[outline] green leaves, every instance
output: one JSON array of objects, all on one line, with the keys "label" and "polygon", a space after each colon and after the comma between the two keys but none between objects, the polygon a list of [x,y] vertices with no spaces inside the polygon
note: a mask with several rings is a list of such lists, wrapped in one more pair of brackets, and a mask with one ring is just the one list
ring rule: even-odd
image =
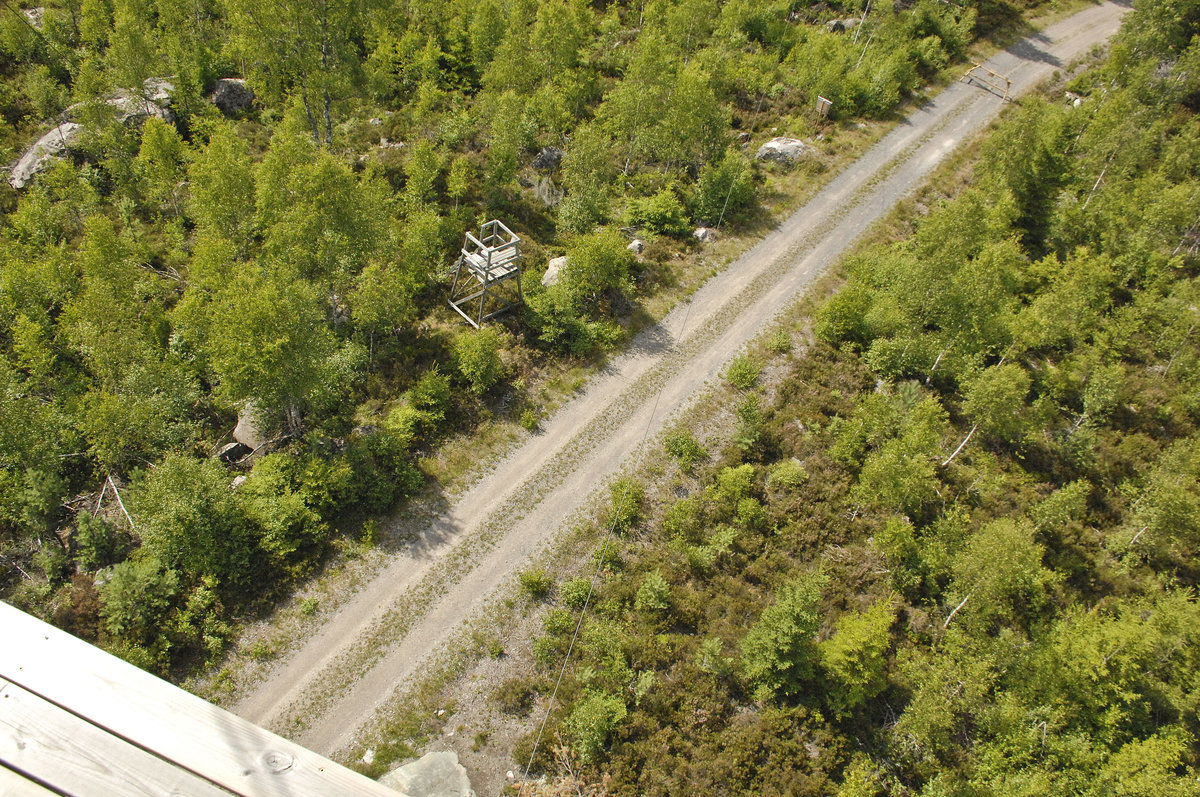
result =
[{"label": "green leaves", "polygon": [[249,584],[254,576],[255,544],[223,467],[216,460],[198,460],[183,454],[169,454],[158,466],[142,475],[129,492],[129,508],[146,551],[169,567],[179,567],[192,574],[213,576],[222,583],[241,587]]},{"label": "green leaves", "polygon": [[887,654],[891,646],[889,630],[895,618],[896,602],[893,597],[876,602],[864,612],[843,615],[837,622],[833,635],[818,645],[822,670],[834,687],[827,698],[835,713],[843,715],[857,708],[883,690],[886,684],[884,673]]},{"label": "green leaves", "polygon": [[829,578],[819,570],[801,576],[786,584],[779,590],[775,603],[766,609],[743,638],[741,646],[743,676],[753,689],[757,700],[767,700],[773,697],[793,697],[800,694],[814,674],[819,655],[815,637],[821,623],[819,611],[821,592]]},{"label": "green leaves", "polygon": [[597,759],[617,726],[627,715],[626,703],[618,697],[598,690],[588,690],[581,699],[577,700],[569,715],[563,724],[563,729],[571,743],[572,750],[585,762],[591,762]]}]

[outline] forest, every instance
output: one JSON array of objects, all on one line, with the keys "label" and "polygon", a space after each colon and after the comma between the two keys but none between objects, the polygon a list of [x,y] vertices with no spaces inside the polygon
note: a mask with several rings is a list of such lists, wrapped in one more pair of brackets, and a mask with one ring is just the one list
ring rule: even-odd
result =
[{"label": "forest", "polygon": [[[179,676],[221,659],[244,615],[279,599],[347,544],[371,544],[384,513],[431,482],[421,459],[445,440],[503,419],[536,430],[545,403],[536,389],[554,369],[596,362],[648,323],[647,301],[695,288],[678,265],[695,261],[695,225],[751,230],[764,223],[763,195],[782,169],[755,160],[753,148],[779,130],[829,140],[861,119],[885,119],[981,36],[1015,23],[1021,10],[1002,3],[965,7],[932,0],[891,4],[678,0],[588,3],[581,0],[282,0],[58,0],[0,11],[0,153],[16,163],[42,135],[65,146],[30,172],[18,164],[0,190],[0,593],[5,599],[152,671]],[[499,323],[472,331],[445,306],[448,272],[464,232],[499,217],[526,241],[525,306]],[[265,441],[250,458],[220,459],[238,422],[251,423]],[[541,284],[542,263],[562,252],[570,258],[557,284]],[[639,257],[627,250],[630,230],[646,241]],[[818,95],[834,102],[827,119],[815,111]],[[800,164],[793,173],[815,178],[818,166]]]},{"label": "forest", "polygon": [[[728,367],[725,394],[737,420],[733,433],[702,440],[686,424],[664,439],[667,467],[647,482],[618,485],[603,524],[614,536],[595,550],[596,587],[587,576],[556,584],[534,651],[536,673],[504,684],[494,700],[512,715],[547,706],[580,617],[584,618],[545,732],[525,737],[514,758],[555,779],[525,793],[578,794],[1049,795],[1193,795],[1200,792],[1200,609],[1195,588],[1200,571],[1200,344],[1200,5],[1146,2],[1131,11],[1104,64],[1008,111],[957,188],[934,206],[915,209],[905,235],[864,248],[849,259],[842,288]],[[768,388],[762,381],[770,369],[783,372]]]}]

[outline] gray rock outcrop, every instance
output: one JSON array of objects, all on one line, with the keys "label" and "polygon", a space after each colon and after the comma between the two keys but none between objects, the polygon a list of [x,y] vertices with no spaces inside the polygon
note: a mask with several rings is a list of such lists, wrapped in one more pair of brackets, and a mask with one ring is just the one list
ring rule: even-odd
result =
[{"label": "gray rock outcrop", "polygon": [[224,78],[217,80],[209,100],[225,115],[235,115],[248,109],[252,106],[255,96],[253,90],[248,87],[244,79],[236,78]]},{"label": "gray rock outcrop", "polygon": [[174,117],[169,107],[174,86],[170,81],[164,78],[149,78],[144,81],[142,92],[138,92],[126,89],[120,89],[105,102],[116,111],[119,120],[124,123],[141,120],[154,116],[168,122],[173,121]]},{"label": "gray rock outcrop", "polygon": [[556,284],[560,279],[562,269],[568,264],[568,259],[565,255],[550,260],[547,265],[547,269],[543,276],[541,281],[543,286],[549,287]]},{"label": "gray rock outcrop", "polygon": [[37,30],[42,30],[44,25],[45,8],[40,6],[25,9],[21,12],[32,27]]},{"label": "gray rock outcrop", "polygon": [[549,146],[542,149],[532,161],[532,165],[535,170],[547,172],[552,171],[558,168],[564,155],[564,151],[556,147]]},{"label": "gray rock outcrop", "polygon": [[714,228],[704,227],[700,227],[693,232],[693,236],[699,243],[710,243],[715,242],[718,238],[718,233]]},{"label": "gray rock outcrop", "polygon": [[457,755],[452,751],[431,752],[417,760],[404,765],[384,775],[378,782],[412,797],[476,797],[465,769],[458,761]]},{"label": "gray rock outcrop", "polygon": [[812,147],[798,139],[783,137],[776,137],[764,143],[757,151],[756,158],[761,161],[771,161],[786,164],[793,164],[812,151]]},{"label": "gray rock outcrop", "polygon": [[[84,104],[78,103],[67,108],[63,115],[64,121],[56,126],[33,144],[10,170],[9,184],[16,188],[25,188],[35,175],[66,154],[82,131],[81,125],[75,120]],[[140,121],[153,115],[170,123],[174,118],[169,106],[174,85],[166,78],[150,78],[145,81],[141,92],[122,89],[102,100],[115,114],[118,120],[124,123]]]},{"label": "gray rock outcrop", "polygon": [[14,188],[20,189],[25,188],[35,175],[46,169],[50,164],[64,156],[70,149],[72,144],[79,136],[82,129],[80,125],[74,122],[66,122],[55,127],[43,136],[25,153],[11,170],[9,182]]},{"label": "gray rock outcrop", "polygon": [[639,239],[634,239],[627,245],[626,249],[635,255],[641,255],[645,248],[645,242]]}]

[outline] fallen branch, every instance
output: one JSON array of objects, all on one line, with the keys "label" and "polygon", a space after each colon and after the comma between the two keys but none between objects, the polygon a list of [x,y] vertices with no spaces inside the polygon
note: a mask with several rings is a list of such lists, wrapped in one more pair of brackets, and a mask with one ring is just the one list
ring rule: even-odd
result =
[{"label": "fallen branch", "polygon": [[131,530],[136,530],[135,525],[131,517],[123,503],[118,490],[112,478],[110,473],[107,478],[107,484],[112,487],[119,506],[126,517],[129,523]]},{"label": "fallen branch", "polygon": [[968,434],[949,457],[942,463],[942,467],[946,467],[961,451],[973,435],[978,427],[976,423],[969,432]]},{"label": "fallen branch", "polygon": [[946,619],[943,625],[944,629],[948,628],[949,623],[953,618],[965,605],[971,596],[969,593],[954,610],[950,614]]}]

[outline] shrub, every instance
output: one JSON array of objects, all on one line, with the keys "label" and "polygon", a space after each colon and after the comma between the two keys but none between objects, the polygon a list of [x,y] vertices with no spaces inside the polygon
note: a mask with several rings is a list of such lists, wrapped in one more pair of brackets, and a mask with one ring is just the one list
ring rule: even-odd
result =
[{"label": "shrub", "polygon": [[499,686],[493,696],[496,705],[504,713],[516,716],[525,716],[532,708],[536,692],[535,688],[523,678],[509,678]]},{"label": "shrub", "polygon": [[740,390],[748,390],[756,384],[761,372],[761,364],[755,359],[748,355],[742,355],[733,360],[726,371],[725,378],[731,385]]},{"label": "shrub", "polygon": [[566,582],[560,589],[560,596],[564,605],[573,609],[581,609],[586,601],[591,590],[591,579],[580,577]]},{"label": "shrub", "polygon": [[522,427],[531,432],[535,432],[539,428],[541,420],[541,413],[539,409],[535,407],[529,407],[521,411],[519,422]]},{"label": "shrub", "polygon": [[788,490],[793,490],[799,487],[808,480],[809,475],[803,464],[798,459],[792,458],[775,464],[771,469],[767,479],[768,486]]},{"label": "shrub", "polygon": [[571,741],[574,752],[585,762],[592,762],[597,759],[616,727],[627,716],[627,708],[622,698],[595,690],[589,690],[575,705],[563,726],[566,735]]},{"label": "shrub", "polygon": [[630,290],[630,270],[634,261],[633,254],[627,250],[625,239],[615,230],[603,229],[577,238],[568,251],[568,261],[564,271],[562,283],[576,306],[586,298],[597,295],[606,290],[614,290],[624,294]]},{"label": "shrub", "polygon": [[792,350],[793,346],[791,336],[786,329],[780,329],[772,333],[766,344],[768,349],[777,354],[783,354]]},{"label": "shrub", "polygon": [[85,512],[80,512],[76,517],[76,531],[72,539],[75,549],[76,560],[81,569],[90,572],[115,563],[120,558],[120,554],[117,534],[106,522]]},{"label": "shrub", "polygon": [[646,577],[636,594],[634,606],[638,611],[655,612],[666,611],[670,606],[670,586],[659,570],[655,570]]},{"label": "shrub", "polygon": [[553,578],[543,570],[539,568],[521,572],[518,576],[518,581],[521,592],[532,600],[542,600],[548,595],[554,584]]},{"label": "shrub", "polygon": [[645,495],[644,490],[640,485],[628,479],[623,479],[614,483],[610,489],[612,501],[611,506],[611,522],[613,530],[619,533],[623,533],[627,531],[640,519],[642,504]]},{"label": "shrub", "polygon": [[741,645],[743,672],[746,679],[755,689],[755,699],[764,700],[776,695],[792,696],[798,694],[806,681],[812,677],[818,653],[814,638],[821,625],[820,594],[828,578],[822,573],[817,572],[802,575],[782,588],[775,604],[766,608],[744,638]]},{"label": "shrub", "polygon": [[688,234],[690,226],[685,216],[685,209],[673,190],[665,188],[652,196],[631,200],[627,212],[629,222],[631,226],[643,228],[658,234],[672,236],[682,236]]},{"label": "shrub", "polygon": [[479,395],[483,394],[503,377],[504,366],[499,352],[504,344],[504,335],[493,326],[460,334],[454,342],[453,350],[455,363],[459,372],[469,385],[472,391]]},{"label": "shrub", "polygon": [[691,469],[695,464],[706,459],[708,455],[706,450],[688,431],[678,431],[668,435],[665,441],[665,450],[679,462],[681,468],[686,471]]},{"label": "shrub", "polygon": [[212,575],[224,584],[245,585],[250,581],[257,547],[252,528],[245,517],[238,495],[229,489],[229,477],[223,467],[214,459],[198,460],[189,455],[172,453],[132,485],[127,503],[137,521],[144,548],[168,567],[177,567],[192,575]]},{"label": "shrub", "polygon": [[707,166],[701,170],[693,202],[693,219],[699,224],[714,226],[730,221],[737,221],[748,215],[755,205],[753,168],[744,155],[732,149],[718,162]]},{"label": "shrub", "polygon": [[179,587],[178,575],[174,570],[165,568],[154,558],[140,556],[113,566],[109,579],[100,590],[102,627],[117,641],[130,648],[129,653],[140,660],[133,662],[144,666],[135,652],[153,650],[149,657],[158,666],[165,666],[169,643],[160,633]]}]

